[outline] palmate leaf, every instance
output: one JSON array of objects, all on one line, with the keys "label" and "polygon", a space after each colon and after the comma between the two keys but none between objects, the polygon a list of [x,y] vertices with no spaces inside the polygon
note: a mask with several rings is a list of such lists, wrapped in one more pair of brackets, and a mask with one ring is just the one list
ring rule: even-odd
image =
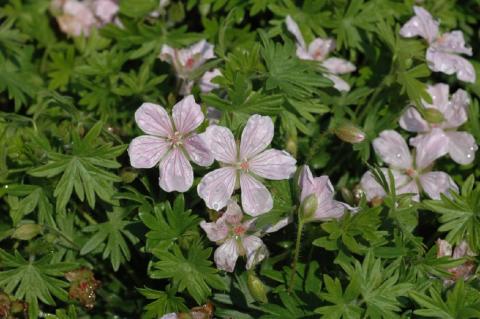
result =
[{"label": "palmate leaf", "polygon": [[196,229],[199,222],[199,219],[197,215],[192,215],[191,210],[185,210],[185,204],[183,194],[181,194],[175,199],[173,209],[168,201],[163,205],[156,205],[153,209],[153,213],[145,212],[140,212],[139,217],[150,230],[146,235],[147,239],[146,247],[147,251],[155,250],[154,253],[163,251],[183,239],[188,239],[188,233]]},{"label": "palmate leaf", "polygon": [[68,295],[64,288],[68,287],[68,283],[58,278],[63,276],[65,272],[75,268],[78,265],[71,263],[50,263],[51,256],[46,256],[38,260],[25,260],[17,251],[13,256],[2,249],[0,249],[0,260],[3,271],[0,272],[0,286],[3,290],[21,300],[25,300],[28,304],[29,317],[33,319],[38,317],[39,309],[39,301],[48,305],[56,305],[53,296],[63,301],[67,301]]},{"label": "palmate leaf", "polygon": [[35,86],[31,81],[32,75],[23,68],[17,65],[11,61],[6,59],[0,54],[0,93],[7,91],[8,93],[8,98],[14,100],[16,111],[27,102],[27,97],[33,97],[35,90]]},{"label": "palmate leaf", "polygon": [[145,312],[145,318],[157,318],[167,313],[185,311],[189,310],[185,305],[185,300],[181,297],[176,296],[176,290],[167,287],[166,291],[161,291],[148,288],[139,288],[138,291],[149,300],[156,300],[144,306]]},{"label": "palmate leaf", "polygon": [[415,291],[410,292],[410,295],[421,308],[414,311],[415,314],[424,317],[431,318],[454,319],[461,319],[480,318],[480,292],[465,285],[461,279],[456,284],[453,290],[449,291],[446,296],[446,301],[442,296],[440,291],[433,287],[429,289],[428,293],[423,293]]},{"label": "palmate leaf", "polygon": [[182,252],[178,245],[174,246],[172,252],[165,252],[158,256],[161,259],[153,264],[153,269],[150,273],[151,277],[155,279],[170,279],[173,285],[179,292],[187,290],[191,297],[199,304],[203,303],[211,293],[211,288],[220,289],[226,289],[226,285],[218,273],[217,269],[212,267],[212,263],[209,259],[212,252],[212,248],[203,248],[200,242],[194,242],[188,250],[188,252]]},{"label": "palmate leaf", "polygon": [[434,212],[440,214],[439,220],[441,224],[438,231],[447,232],[446,240],[453,244],[457,244],[466,239],[471,249],[475,252],[480,252],[480,185],[474,188],[475,180],[472,174],[464,183],[461,190],[461,194],[452,192],[450,198],[441,194],[441,200],[426,200],[422,202],[424,208]]},{"label": "palmate leaf", "polygon": [[119,207],[115,207],[113,212],[107,213],[108,221],[102,223],[89,226],[84,229],[85,232],[90,232],[94,233],[88,241],[83,246],[80,251],[80,254],[85,255],[101,247],[103,251],[102,257],[105,259],[109,258],[113,267],[114,271],[117,271],[122,263],[131,259],[130,251],[126,239],[133,244],[138,243],[138,238],[125,228],[134,222],[126,220],[127,214]]},{"label": "palmate leaf", "polygon": [[74,190],[81,202],[86,198],[90,207],[95,208],[96,196],[107,202],[112,202],[112,197],[115,190],[113,186],[113,182],[119,182],[120,178],[106,169],[120,168],[120,164],[114,159],[125,151],[125,146],[121,145],[115,147],[108,143],[98,145],[97,141],[103,125],[99,121],[86,135],[83,139],[79,138],[78,133],[72,132],[73,142],[72,154],[64,154],[53,152],[48,153],[49,161],[47,164],[30,170],[29,174],[38,177],[46,177],[50,178],[62,174],[55,187],[54,195],[57,199],[56,204],[56,209],[60,211],[64,210],[68,203]]}]

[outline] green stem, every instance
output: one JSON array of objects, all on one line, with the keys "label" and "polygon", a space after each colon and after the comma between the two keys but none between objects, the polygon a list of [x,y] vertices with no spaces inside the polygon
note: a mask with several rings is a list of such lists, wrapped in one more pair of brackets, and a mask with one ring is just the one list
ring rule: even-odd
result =
[{"label": "green stem", "polygon": [[302,220],[300,216],[299,215],[299,219],[297,235],[295,245],[294,257],[292,265],[292,270],[289,285],[288,292],[292,292],[294,286],[295,280],[296,270],[298,259],[299,259],[300,249],[301,238],[304,225],[304,221]]}]

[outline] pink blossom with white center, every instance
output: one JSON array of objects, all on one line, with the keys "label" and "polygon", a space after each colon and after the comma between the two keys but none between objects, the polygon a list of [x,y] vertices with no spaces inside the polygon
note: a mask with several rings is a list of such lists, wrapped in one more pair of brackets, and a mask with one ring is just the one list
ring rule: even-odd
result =
[{"label": "pink blossom with white center", "polygon": [[[236,202],[230,201],[225,212],[221,217],[214,222],[207,222],[203,221],[199,224],[206,233],[208,238],[219,245],[214,254],[214,258],[217,268],[229,272],[233,272],[238,257],[245,256],[247,260],[246,266],[247,270],[253,267],[268,256],[268,250],[260,238],[262,231],[255,228],[255,219],[244,220],[244,216],[240,207]],[[286,225],[282,223],[281,227],[277,227],[276,230]]]},{"label": "pink blossom with white center", "polygon": [[92,28],[96,26],[97,21],[93,13],[89,7],[87,3],[74,0],[67,0],[55,2],[55,6],[58,6],[58,10],[63,14],[57,17],[57,21],[62,32],[72,36],[88,36]]},{"label": "pink blossom with white center", "polygon": [[334,40],[330,38],[325,39],[319,38],[315,39],[307,46],[299,28],[297,23],[288,15],[286,18],[287,29],[295,36],[297,43],[296,42],[297,49],[296,53],[299,58],[305,60],[313,60],[321,62],[322,66],[329,72],[325,76],[333,82],[335,88],[339,91],[350,91],[350,85],[345,81],[336,75],[350,73],[356,70],[355,65],[348,61],[343,59],[334,57],[328,58],[326,57],[334,50],[336,45]]},{"label": "pink blossom with white center", "polygon": [[432,98],[432,104],[423,102],[424,107],[438,110],[443,116],[444,120],[440,123],[429,123],[425,121],[415,107],[409,107],[400,119],[400,126],[408,131],[420,133],[417,137],[411,139],[410,144],[418,148],[423,148],[422,141],[432,135],[436,134],[443,138],[443,143],[448,145],[448,153],[453,160],[460,164],[469,164],[474,160],[476,151],[478,146],[473,136],[467,132],[457,132],[456,129],[467,121],[468,115],[467,111],[470,100],[466,92],[460,89],[455,92],[449,101],[449,85],[440,83],[432,86],[429,86],[427,90]]},{"label": "pink blossom with white center", "polygon": [[199,105],[195,101],[191,94],[176,104],[172,109],[172,120],[167,112],[162,106],[151,103],[145,103],[136,111],[135,116],[136,123],[146,134],[133,139],[128,149],[131,165],[136,168],[151,168],[159,163],[160,173],[159,184],[162,189],[168,192],[174,191],[185,192],[193,185],[193,170],[189,160],[201,166],[210,166],[213,162],[213,157],[203,139],[203,135],[194,132],[204,122],[204,116]]},{"label": "pink blossom with white center", "polygon": [[301,172],[299,180],[299,185],[301,189],[300,202],[303,202],[309,195],[314,194],[317,200],[317,207],[313,216],[308,216],[307,219],[315,221],[322,221],[341,218],[344,214],[346,209],[355,210],[355,209],[344,203],[334,200],[334,188],[330,181],[328,176],[314,177],[309,167],[305,165]]},{"label": "pink blossom with white center", "polygon": [[206,138],[215,159],[219,162],[221,167],[205,175],[200,182],[197,189],[199,195],[210,209],[219,210],[226,206],[235,189],[240,185],[242,206],[245,212],[250,215],[255,216],[265,213],[271,210],[273,206],[273,202],[270,192],[257,178],[258,177],[274,180],[289,179],[295,171],[296,160],[287,152],[274,149],[266,149],[273,139],[274,131],[274,124],[269,116],[252,115],[248,120],[241,137],[241,141],[238,146],[232,133],[228,128],[215,125],[209,126],[206,131]]},{"label": "pink blossom with white center", "polygon": [[206,62],[206,61],[215,57],[214,52],[214,46],[210,44],[205,40],[202,40],[187,48],[179,49],[173,48],[167,45],[163,45],[161,52],[159,56],[160,60],[165,61],[171,64],[175,70],[177,77],[183,81],[180,90],[180,94],[185,95],[190,94],[192,88],[194,83],[194,79],[192,79],[192,73]]},{"label": "pink blossom with white center", "polygon": [[[400,134],[392,130],[384,130],[373,142],[373,146],[376,152],[385,163],[389,164],[391,171],[393,175],[397,194],[413,193],[417,195],[412,198],[417,201],[419,200],[419,193],[423,190],[431,199],[440,199],[440,194],[444,194],[448,195],[451,190],[458,192],[458,188],[449,175],[443,172],[437,171],[430,171],[432,165],[435,160],[446,154],[448,145],[444,142],[444,137],[438,134],[431,135],[425,138],[422,144],[422,148],[416,148],[416,157],[414,163],[406,142]],[[386,195],[384,189],[377,182],[369,170],[363,176],[361,180],[361,185],[369,201],[377,197],[383,197]],[[382,168],[383,174],[388,178],[388,174],[387,169]]]},{"label": "pink blossom with white center", "polygon": [[472,49],[465,45],[465,41],[462,32],[457,30],[441,34],[439,32],[439,22],[433,19],[430,13],[422,7],[414,6],[415,15],[403,25],[400,31],[400,35],[409,38],[419,36],[423,38],[428,42],[429,46],[426,53],[426,59],[429,67],[432,71],[445,73],[449,75],[456,74],[458,79],[467,82],[475,83],[476,79],[476,74],[473,65],[467,60],[459,55],[464,54],[470,56],[472,55]]},{"label": "pink blossom with white center", "polygon": [[[437,257],[450,257],[453,259],[458,259],[466,257],[473,257],[477,255],[473,252],[470,248],[467,242],[463,241],[453,249],[451,244],[447,240],[437,239]],[[444,280],[444,285],[449,285],[453,284],[456,280],[461,279],[465,280],[471,277],[474,272],[475,268],[475,263],[471,261],[467,261],[461,265],[448,269],[448,271],[451,275],[451,279]]]}]

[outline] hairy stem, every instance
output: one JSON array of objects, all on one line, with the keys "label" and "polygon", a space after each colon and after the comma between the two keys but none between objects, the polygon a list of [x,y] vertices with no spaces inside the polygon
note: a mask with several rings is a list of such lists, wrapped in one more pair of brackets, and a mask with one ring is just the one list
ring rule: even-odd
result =
[{"label": "hairy stem", "polygon": [[300,216],[299,215],[299,219],[297,235],[295,245],[294,257],[292,265],[291,277],[290,278],[288,292],[292,292],[295,282],[296,269],[299,256],[300,252],[300,247],[302,232],[303,232],[304,222]]}]

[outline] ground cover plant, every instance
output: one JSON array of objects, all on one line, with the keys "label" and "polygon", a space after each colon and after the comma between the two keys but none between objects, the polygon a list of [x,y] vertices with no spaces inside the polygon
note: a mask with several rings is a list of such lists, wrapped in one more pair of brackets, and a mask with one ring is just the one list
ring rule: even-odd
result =
[{"label": "ground cover plant", "polygon": [[163,318],[167,319],[250,318],[480,318],[479,254],[480,250],[480,190],[477,145],[480,140],[479,98],[480,6],[479,0],[304,0],[2,0],[0,10],[0,318]]}]

